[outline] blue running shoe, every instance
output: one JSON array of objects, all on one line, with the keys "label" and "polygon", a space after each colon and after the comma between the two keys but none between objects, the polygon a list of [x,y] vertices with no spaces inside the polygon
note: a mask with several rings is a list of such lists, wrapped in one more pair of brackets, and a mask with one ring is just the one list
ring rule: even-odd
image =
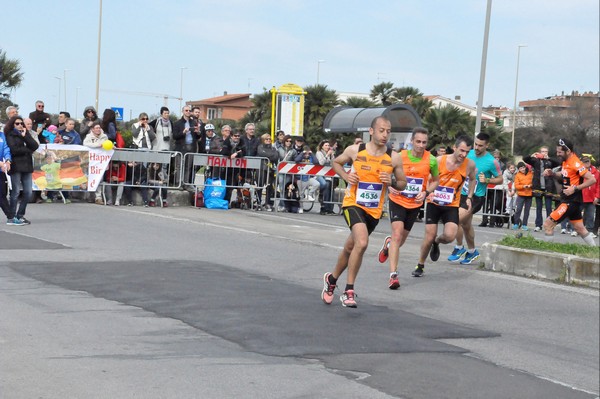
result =
[{"label": "blue running shoe", "polygon": [[476,260],[479,259],[480,255],[478,251],[479,250],[476,250],[472,253],[467,252],[464,258],[461,262],[459,263],[464,265],[471,264]]},{"label": "blue running shoe", "polygon": [[448,257],[448,261],[454,262],[462,260],[465,256],[466,253],[466,249],[464,247],[460,249],[458,249],[455,247],[452,253]]},{"label": "blue running shoe", "polygon": [[14,219],[13,217],[13,220],[12,225],[19,226],[23,226],[26,224],[20,219],[15,217]]}]

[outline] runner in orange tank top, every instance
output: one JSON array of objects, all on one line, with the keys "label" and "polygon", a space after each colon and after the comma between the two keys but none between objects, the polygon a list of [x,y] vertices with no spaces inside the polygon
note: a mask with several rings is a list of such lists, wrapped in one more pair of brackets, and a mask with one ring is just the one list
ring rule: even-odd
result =
[{"label": "runner in orange tank top", "polygon": [[425,199],[438,185],[438,170],[437,159],[426,150],[428,141],[428,130],[421,127],[415,127],[411,136],[411,149],[400,152],[404,172],[407,179],[407,186],[402,192],[389,187],[389,211],[392,233],[384,241],[378,257],[379,262],[384,263],[389,258],[389,267],[390,273],[388,289],[397,289],[401,286],[398,277],[398,270],[399,250],[405,242],[416,220]]},{"label": "runner in orange tank top", "polygon": [[[404,190],[406,186],[406,179],[403,172],[400,155],[388,149],[387,145],[391,131],[391,123],[386,117],[378,116],[372,122],[369,131],[371,138],[370,142],[352,145],[346,148],[344,152],[334,160],[333,168],[339,176],[347,182],[346,196],[343,201],[343,214],[351,232],[344,245],[333,271],[324,274],[324,286],[321,297],[324,303],[331,304],[338,279],[347,268],[347,283],[340,299],[344,307],[357,307],[354,283],[361,265],[363,256],[368,246],[369,236],[378,224],[382,212],[384,192],[392,183],[397,190]],[[343,165],[353,161],[353,170],[346,174]],[[393,184],[392,173],[396,178]]]},{"label": "runner in orange tank top", "polygon": [[[432,194],[428,196],[426,208],[425,223],[425,232],[421,247],[419,262],[412,274],[415,277],[420,277],[424,274],[425,261],[429,253],[431,261],[438,261],[440,254],[439,244],[448,244],[454,240],[458,231],[459,215],[459,208],[461,200],[461,191],[468,176],[471,181],[476,178],[476,169],[475,162],[467,157],[473,142],[469,137],[463,136],[456,140],[453,154],[443,156],[438,158],[439,184]],[[471,202],[475,189],[475,185],[471,184],[468,189],[466,202],[469,209],[472,207]],[[437,237],[438,225],[440,219],[444,225],[443,233]]]},{"label": "runner in orange tank top", "polygon": [[[574,229],[587,245],[595,246],[596,244],[592,236],[585,227],[583,223],[581,211],[582,197],[582,190],[595,184],[596,180],[592,174],[579,159],[575,153],[573,143],[567,139],[560,139],[556,148],[557,157],[562,158],[562,171],[555,173],[555,177],[563,182],[563,189],[561,193],[561,202],[557,208],[551,213],[544,223],[545,236],[548,241],[553,241],[554,229],[558,223],[567,218],[569,219]],[[547,170],[543,173],[549,176],[554,172]]]}]

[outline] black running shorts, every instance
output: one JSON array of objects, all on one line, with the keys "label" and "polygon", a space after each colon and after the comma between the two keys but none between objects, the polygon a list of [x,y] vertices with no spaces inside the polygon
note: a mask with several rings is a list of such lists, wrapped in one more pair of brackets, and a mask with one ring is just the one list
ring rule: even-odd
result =
[{"label": "black running shorts", "polygon": [[[485,197],[474,196],[471,201],[471,214],[475,214],[476,213],[482,208],[485,202]],[[460,203],[460,207],[464,209],[468,209],[467,200],[467,196],[465,195],[461,195]]]},{"label": "black running shorts", "polygon": [[459,214],[458,207],[441,206],[431,203],[427,203],[425,214],[425,224],[437,224],[441,220],[443,224],[449,223],[453,223],[458,224],[459,220]]},{"label": "black running shorts", "polygon": [[374,218],[363,210],[363,209],[357,206],[351,206],[347,207],[344,207],[343,210],[344,219],[351,230],[353,225],[360,223],[366,224],[369,236],[373,232],[378,224],[379,220]]},{"label": "black running shorts", "polygon": [[400,221],[404,223],[404,230],[409,231],[411,230],[420,211],[420,207],[409,209],[411,208],[406,208],[390,200],[389,202],[389,206],[390,222],[396,222]]}]

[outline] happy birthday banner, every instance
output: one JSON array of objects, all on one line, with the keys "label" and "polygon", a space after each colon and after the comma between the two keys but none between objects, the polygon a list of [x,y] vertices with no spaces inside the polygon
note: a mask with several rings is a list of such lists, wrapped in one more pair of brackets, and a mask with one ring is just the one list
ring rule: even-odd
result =
[{"label": "happy birthday banner", "polygon": [[33,155],[34,161],[34,170],[32,178],[33,190],[88,191],[96,191],[111,160],[114,150],[106,150],[102,148],[94,149],[79,145],[47,144],[42,144]]}]

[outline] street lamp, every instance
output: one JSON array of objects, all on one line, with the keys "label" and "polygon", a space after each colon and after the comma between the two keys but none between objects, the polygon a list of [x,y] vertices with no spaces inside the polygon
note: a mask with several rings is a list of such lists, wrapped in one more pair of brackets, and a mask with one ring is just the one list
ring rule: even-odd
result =
[{"label": "street lamp", "polygon": [[516,75],[515,88],[514,101],[512,117],[512,125],[511,148],[511,155],[515,156],[514,155],[514,147],[515,129],[516,117],[517,97],[518,79],[519,73],[520,53],[521,47],[527,47],[527,45],[518,45],[517,58]]},{"label": "street lamp", "polygon": [[57,110],[57,115],[60,111],[60,107],[61,91],[61,78],[56,76],[54,78],[58,80],[58,93]]},{"label": "street lamp", "polygon": [[64,87],[64,111],[67,111],[67,81],[66,72],[70,70],[68,69],[64,69],[63,73],[64,81],[63,79]]},{"label": "street lamp", "polygon": [[100,71],[100,67],[101,45],[102,19],[102,0],[99,0],[99,22],[98,37],[97,60],[96,86],[95,105],[95,109],[98,110],[99,102],[99,91]]},{"label": "street lamp", "polygon": [[179,109],[181,112],[182,108],[183,90],[183,72],[185,69],[189,69],[186,67],[180,67],[181,72],[180,81],[180,105]]},{"label": "street lamp", "polygon": [[486,67],[488,44],[490,22],[491,16],[492,0],[487,0],[486,14],[483,45],[482,52],[482,58],[480,72],[480,78],[478,98],[477,105],[476,122],[475,129],[475,136],[480,133],[481,126],[482,112],[484,91],[485,81]]},{"label": "street lamp", "polygon": [[76,96],[75,113],[79,112],[78,111],[78,93],[81,88],[82,87],[76,87]]},{"label": "street lamp", "polygon": [[320,64],[326,62],[325,60],[318,60],[317,63],[317,80],[316,82],[318,86],[319,84],[319,80],[320,68]]}]

